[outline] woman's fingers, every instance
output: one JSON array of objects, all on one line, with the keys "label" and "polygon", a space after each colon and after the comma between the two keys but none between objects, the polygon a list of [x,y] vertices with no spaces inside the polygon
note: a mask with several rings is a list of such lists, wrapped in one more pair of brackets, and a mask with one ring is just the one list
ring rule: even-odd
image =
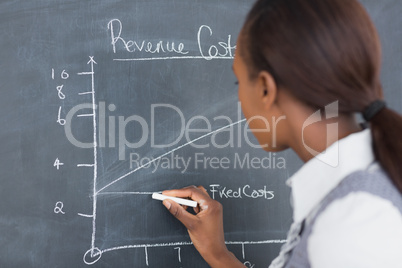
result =
[{"label": "woman's fingers", "polygon": [[199,201],[203,200],[210,199],[210,198],[207,192],[204,187],[200,186],[198,187],[192,186],[191,186],[181,189],[167,190],[162,192],[163,195],[166,195],[176,197],[185,198],[189,198],[199,203]]},{"label": "woman's fingers", "polygon": [[202,190],[206,193],[208,194],[206,189],[202,186],[200,186],[196,187]]},{"label": "woman's fingers", "polygon": [[198,220],[198,218],[185,210],[182,206],[173,201],[173,200],[166,199],[163,201],[163,205],[169,210],[169,212],[181,222],[182,222],[185,227],[189,230],[191,231],[194,227],[196,224]]},{"label": "woman's fingers", "polygon": [[[204,259],[211,264],[217,264],[216,260],[221,260],[227,256],[231,256],[228,252],[227,248],[225,244],[223,225],[223,209],[221,204],[217,201],[210,198],[205,188],[201,186],[197,187],[191,186],[181,189],[171,190],[162,192],[165,195],[184,198],[190,198],[198,203],[198,206],[193,210],[198,214],[194,215],[186,211],[182,206],[171,200],[165,199],[163,203],[173,216],[183,223],[187,229],[191,239],[194,245]],[[222,266],[215,265],[212,267],[220,267]],[[236,264],[240,263],[235,259]],[[228,268],[233,266],[224,266]]]},{"label": "woman's fingers", "polygon": [[200,210],[199,206],[195,207],[193,209],[196,214],[197,214],[201,211]]},{"label": "woman's fingers", "polygon": [[163,193],[162,194],[174,197],[186,198],[190,198],[198,203],[198,206],[194,208],[194,212],[197,214],[205,210],[210,202],[213,201],[208,194],[206,189],[202,186],[190,186],[180,189],[169,190],[163,191]]}]

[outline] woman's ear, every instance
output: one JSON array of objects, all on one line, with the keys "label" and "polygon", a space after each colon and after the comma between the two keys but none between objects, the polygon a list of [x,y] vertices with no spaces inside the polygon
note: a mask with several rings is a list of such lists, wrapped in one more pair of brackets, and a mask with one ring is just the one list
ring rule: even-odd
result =
[{"label": "woman's ear", "polygon": [[259,74],[258,81],[258,89],[264,109],[270,109],[273,104],[275,103],[277,96],[277,86],[275,81],[273,77],[269,72],[265,71],[261,71]]}]

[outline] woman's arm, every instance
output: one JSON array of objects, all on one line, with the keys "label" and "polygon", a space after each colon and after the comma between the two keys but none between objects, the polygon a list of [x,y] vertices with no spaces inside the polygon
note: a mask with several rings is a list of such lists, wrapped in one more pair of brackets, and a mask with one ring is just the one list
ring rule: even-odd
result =
[{"label": "woman's arm", "polygon": [[165,191],[162,193],[166,195],[184,198],[189,198],[200,204],[195,208],[196,216],[186,211],[186,207],[180,205],[171,200],[165,199],[163,203],[173,216],[183,223],[187,229],[191,239],[194,245],[204,259],[211,267],[227,268],[245,267],[227,248],[224,239],[222,205],[218,202],[210,198],[206,190],[201,186],[198,187],[193,186],[182,189]]}]

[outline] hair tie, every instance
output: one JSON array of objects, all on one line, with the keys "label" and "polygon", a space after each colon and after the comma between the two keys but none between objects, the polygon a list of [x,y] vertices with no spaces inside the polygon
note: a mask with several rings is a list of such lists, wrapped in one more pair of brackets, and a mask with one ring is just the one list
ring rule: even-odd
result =
[{"label": "hair tie", "polygon": [[370,105],[364,109],[363,113],[363,117],[367,122],[371,121],[371,119],[379,113],[382,109],[386,107],[386,103],[382,100],[377,100],[373,102]]}]

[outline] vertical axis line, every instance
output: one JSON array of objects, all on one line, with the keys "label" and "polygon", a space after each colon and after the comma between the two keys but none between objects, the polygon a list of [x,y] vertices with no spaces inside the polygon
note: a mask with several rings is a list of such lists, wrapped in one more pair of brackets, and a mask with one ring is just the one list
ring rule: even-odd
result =
[{"label": "vertical axis line", "polygon": [[97,176],[97,136],[96,131],[97,133],[96,112],[95,92],[94,79],[94,66],[95,60],[94,62],[93,57],[90,57],[90,61],[89,62],[91,65],[91,84],[92,98],[93,120],[93,141],[94,149],[93,147],[94,158],[93,173],[94,171],[93,182],[93,208],[92,227],[93,229],[91,243],[91,256],[94,257],[95,244],[96,224],[96,218],[97,196],[96,192]]}]

